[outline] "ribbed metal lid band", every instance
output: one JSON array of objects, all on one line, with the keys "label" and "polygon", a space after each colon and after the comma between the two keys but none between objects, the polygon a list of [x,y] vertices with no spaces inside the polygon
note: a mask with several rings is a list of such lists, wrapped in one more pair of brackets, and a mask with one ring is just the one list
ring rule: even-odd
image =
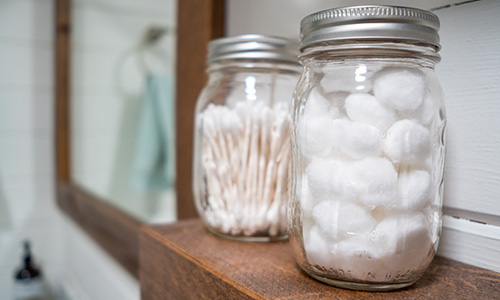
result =
[{"label": "ribbed metal lid band", "polygon": [[428,44],[433,46],[437,49],[440,49],[438,31],[440,26],[438,17],[430,12],[418,9],[402,7],[382,6],[356,6],[350,7],[337,8],[318,12],[304,18],[301,23],[301,36],[302,38],[300,46],[301,50],[312,45],[328,41],[351,40],[388,40]]},{"label": "ribbed metal lid band", "polygon": [[344,20],[353,20],[354,18],[379,19],[384,19],[388,20],[393,19],[400,20],[403,18],[413,23],[421,22],[422,23],[428,25],[437,30],[438,30],[440,25],[438,17],[431,12],[419,9],[406,7],[365,5],[366,6],[357,6],[336,8],[318,12],[305,17],[301,22],[301,28],[307,25],[307,24],[320,22],[326,20],[336,19],[336,22],[341,22]]},{"label": "ribbed metal lid band", "polygon": [[254,34],[248,34],[237,36],[218,39],[211,41],[209,45],[209,51],[207,61],[210,63],[216,61],[228,59],[257,59],[276,60],[294,64],[298,64],[297,57],[299,53],[298,48],[298,43],[284,38],[278,37]]}]

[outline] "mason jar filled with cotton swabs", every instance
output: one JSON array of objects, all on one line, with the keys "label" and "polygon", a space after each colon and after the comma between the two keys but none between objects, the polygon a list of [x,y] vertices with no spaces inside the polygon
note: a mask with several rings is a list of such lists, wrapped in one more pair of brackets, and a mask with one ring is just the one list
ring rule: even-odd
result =
[{"label": "mason jar filled with cotton swabs", "polygon": [[198,99],[195,115],[195,143],[193,185],[196,207],[206,226],[213,234],[229,238],[248,241],[263,241],[282,240],[287,238],[287,226],[288,184],[290,160],[290,111],[292,95],[301,70],[297,60],[299,44],[283,38],[251,34],[213,40],[209,45],[208,66],[209,80]]},{"label": "mason jar filled with cotton swabs", "polygon": [[445,115],[443,94],[434,69],[439,60],[439,19],[428,11],[410,8],[371,5],[339,8],[319,12],[304,18],[301,23],[300,63],[305,67],[294,96],[292,142],[293,146],[290,218],[290,239],[297,262],[306,273],[323,282],[344,288],[366,290],[390,290],[410,285],[420,278],[434,257],[440,236],[445,150]]}]

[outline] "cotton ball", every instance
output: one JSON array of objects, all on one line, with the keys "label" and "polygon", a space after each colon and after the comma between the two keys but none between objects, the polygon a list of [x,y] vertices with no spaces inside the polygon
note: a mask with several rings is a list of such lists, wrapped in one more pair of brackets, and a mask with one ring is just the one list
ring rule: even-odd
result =
[{"label": "cotton ball", "polygon": [[372,209],[378,206],[387,207],[394,207],[397,200],[397,191],[398,175],[391,163],[385,158],[374,157],[372,158],[367,158],[357,162],[353,163],[348,173],[350,182],[358,196],[361,203]]},{"label": "cotton ball", "polygon": [[301,185],[301,191],[300,195],[297,195],[298,199],[300,200],[300,204],[302,212],[302,214],[306,216],[310,216],[312,214],[312,210],[314,206],[319,202],[313,197],[309,188],[308,178],[309,177],[304,174],[304,176],[302,176]]},{"label": "cotton ball", "polygon": [[353,122],[345,119],[337,119],[332,122],[332,130],[333,146],[339,149],[343,153],[355,159],[360,159],[369,156],[376,156],[380,154],[382,148],[381,146],[380,131],[376,128],[367,124],[357,122]]},{"label": "cotton ball", "polygon": [[389,209],[386,207],[380,206],[371,210],[371,214],[374,219],[378,222],[384,219],[393,214],[394,214],[394,210],[393,209]]},{"label": "cotton ball", "polygon": [[410,119],[414,120],[416,122],[426,126],[432,123],[437,115],[438,109],[436,106],[435,102],[431,95],[427,94],[423,98],[422,104],[419,108],[413,111],[409,111],[404,115]]},{"label": "cotton ball", "polygon": [[305,108],[305,115],[313,115],[324,114],[330,108],[331,104],[319,91],[318,89],[312,89],[307,98],[307,100]]},{"label": "cotton ball", "polygon": [[308,216],[309,216],[312,214],[312,210],[313,208],[317,203],[313,197],[309,194],[305,195],[300,199],[300,201],[301,208],[303,215]]},{"label": "cotton ball", "polygon": [[423,73],[417,69],[403,68],[386,68],[374,74],[374,94],[378,100],[400,111],[411,110],[417,109],[421,104],[425,90],[425,81]]},{"label": "cotton ball", "polygon": [[339,117],[340,115],[340,111],[338,107],[332,105],[329,109],[328,111],[328,115],[333,119],[335,119]]},{"label": "cotton ball", "polygon": [[339,110],[336,106],[332,105],[331,101],[321,94],[318,89],[313,89],[310,93],[307,99],[305,111],[304,115],[308,117],[312,117],[319,116],[325,114],[329,115],[332,119],[337,118],[340,114]]},{"label": "cotton ball", "polygon": [[372,230],[376,224],[375,220],[371,216],[369,212],[360,206],[350,202],[332,201],[323,201],[314,207],[312,215],[316,223],[324,234],[335,240],[344,237],[357,234],[366,233]]},{"label": "cotton ball", "polygon": [[404,273],[409,270],[414,270],[419,268],[424,262],[428,262],[432,256],[433,244],[430,238],[430,232],[428,222],[422,213],[411,213],[409,214],[393,215],[380,222],[376,227],[372,235],[375,246],[385,266],[394,273],[399,272]]},{"label": "cotton ball", "polygon": [[304,231],[304,246],[306,255],[311,265],[316,265],[323,266],[328,268],[333,266],[333,262],[334,258],[329,249],[329,245],[331,241],[321,231],[318,226],[313,226],[310,231]]},{"label": "cotton ball", "polygon": [[310,239],[311,234],[311,229],[316,226],[316,225],[312,217],[306,217],[302,216],[302,217],[300,220],[300,224],[302,232],[302,236],[304,245],[307,245]]},{"label": "cotton ball", "polygon": [[391,108],[380,103],[375,96],[365,93],[352,93],[345,101],[345,109],[350,119],[357,122],[366,123],[376,127],[381,130],[385,130],[393,123],[397,120],[396,112]]},{"label": "cotton ball", "polygon": [[341,269],[349,274],[350,277],[359,280],[376,282],[386,280],[383,269],[384,267],[376,248],[375,248],[371,239],[371,234],[362,234],[345,239],[334,244],[330,251],[334,253],[336,259],[335,264],[337,269]]},{"label": "cotton ball", "polygon": [[314,116],[303,116],[298,123],[298,144],[303,155],[307,157],[318,156],[327,156],[331,152],[333,147],[332,126],[332,118],[326,114]]},{"label": "cotton ball", "polygon": [[318,202],[325,200],[348,200],[353,194],[351,187],[343,174],[344,163],[338,160],[330,160],[314,157],[306,170],[306,173],[308,177],[309,189],[310,192],[314,201]]},{"label": "cotton ball", "polygon": [[331,93],[325,94],[325,95],[329,100],[332,104],[332,108],[336,108],[338,109],[344,107],[345,101],[345,99],[351,94],[347,92],[333,92]]},{"label": "cotton ball", "polygon": [[308,239],[307,233],[308,235],[310,231],[315,225],[315,223],[312,217],[302,216],[301,220],[303,235],[304,233],[304,241]]},{"label": "cotton ball", "polygon": [[397,208],[403,210],[419,210],[429,204],[431,195],[431,178],[428,172],[423,170],[413,170],[415,171],[404,172],[400,173],[398,184],[398,196],[399,200]]},{"label": "cotton ball", "polygon": [[387,133],[384,148],[384,152],[394,163],[410,164],[410,165],[424,162],[427,158],[429,154],[431,146],[430,143],[430,133],[426,128],[408,119],[404,119],[396,122],[387,130]]}]

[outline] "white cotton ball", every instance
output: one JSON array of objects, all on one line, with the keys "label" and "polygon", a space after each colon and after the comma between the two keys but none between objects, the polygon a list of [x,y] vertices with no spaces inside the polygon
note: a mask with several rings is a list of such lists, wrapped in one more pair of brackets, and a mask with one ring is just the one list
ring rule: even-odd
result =
[{"label": "white cotton ball", "polygon": [[386,158],[374,157],[373,158],[369,158],[353,163],[348,172],[350,182],[358,196],[360,202],[371,209],[372,209],[378,206],[385,207],[394,207],[397,200],[397,191],[398,175],[393,166]]},{"label": "white cotton ball", "polygon": [[326,156],[330,154],[333,148],[332,125],[333,118],[326,114],[313,116],[303,116],[298,123],[298,145],[303,155],[307,157],[318,156]]},{"label": "white cotton ball", "polygon": [[318,202],[325,200],[349,200],[353,193],[351,188],[343,173],[344,163],[338,160],[318,158],[314,157],[306,170],[307,177],[308,177],[307,181],[309,185],[309,190],[314,201]]},{"label": "white cotton ball", "polygon": [[329,248],[331,242],[329,238],[322,233],[318,226],[314,225],[310,231],[304,230],[304,245],[306,256],[311,265],[316,265],[323,266],[328,268],[333,266],[334,256],[330,253]]},{"label": "white cotton ball", "polygon": [[332,130],[333,146],[338,149],[343,153],[355,159],[360,159],[369,156],[376,156],[380,154],[382,148],[381,146],[380,131],[376,128],[367,124],[357,122],[353,122],[345,119],[337,119],[332,122]]},{"label": "white cotton ball", "polygon": [[347,92],[335,92],[331,93],[325,94],[332,104],[332,108],[337,108],[337,110],[340,108],[344,107],[345,101],[345,99],[351,94]]},{"label": "white cotton ball", "polygon": [[371,210],[371,214],[374,219],[378,222],[389,216],[393,214],[394,212],[393,210],[383,206],[379,206],[381,207],[377,207]]},{"label": "white cotton ball", "polygon": [[329,109],[328,111],[328,115],[333,119],[337,119],[336,118],[340,117],[340,111],[338,107],[332,105]]},{"label": "white cotton ball", "polygon": [[315,197],[313,197],[309,187],[308,177],[304,174],[301,179],[301,185],[300,190],[301,190],[300,194],[297,194],[298,199],[299,199],[302,212],[303,216],[311,216],[313,207],[318,203],[318,199],[317,201]]},{"label": "white cotton ball", "polygon": [[345,109],[347,114],[351,120],[358,122],[366,123],[376,127],[381,130],[385,130],[393,123],[397,120],[396,112],[391,108],[380,103],[375,96],[365,93],[353,93],[346,98],[345,103]]},{"label": "white cotton ball", "polygon": [[336,269],[340,269],[348,273],[351,278],[359,280],[363,280],[375,282],[386,280],[385,275],[383,263],[371,239],[371,234],[362,234],[345,239],[335,243],[331,246],[330,251],[336,256],[335,265]]},{"label": "white cotton ball", "polygon": [[369,212],[360,206],[350,202],[332,201],[323,201],[315,206],[312,214],[313,218],[323,233],[334,240],[352,235],[366,233],[370,232],[376,224],[375,220],[371,216]]},{"label": "white cotton ball", "polygon": [[314,115],[323,114],[327,112],[331,105],[331,103],[320,93],[318,89],[313,89],[309,94],[306,104],[304,114],[307,115]]},{"label": "white cotton ball", "polygon": [[372,236],[376,248],[386,267],[391,271],[404,273],[408,270],[417,269],[424,261],[428,261],[430,253],[432,257],[433,244],[430,238],[429,223],[422,213],[411,213],[409,214],[394,215],[385,219],[378,224],[375,229]]},{"label": "white cotton ball", "polygon": [[310,231],[315,225],[315,223],[312,217],[302,216],[301,221],[304,241],[306,241],[308,237],[308,235]]},{"label": "white cotton ball", "polygon": [[332,101],[323,96],[318,89],[313,89],[308,96],[305,109],[304,116],[310,117],[314,117],[325,114],[329,115],[332,119],[336,118],[340,115],[339,110],[336,106],[332,105]]},{"label": "white cotton ball", "polygon": [[411,110],[417,109],[421,105],[425,90],[425,81],[423,73],[420,70],[407,68],[386,68],[374,74],[374,94],[379,101],[400,111]]},{"label": "white cotton ball", "polygon": [[398,184],[398,202],[397,209],[406,210],[419,210],[430,204],[431,196],[431,178],[428,172],[423,170],[413,170],[415,171],[404,172],[400,173]]},{"label": "white cotton ball", "polygon": [[426,126],[432,123],[436,117],[438,112],[437,106],[434,100],[431,95],[427,94],[424,97],[421,105],[418,109],[405,113],[404,116],[422,125]]},{"label": "white cotton ball", "polygon": [[358,68],[355,70],[350,67],[343,70],[337,69],[331,72],[327,72],[320,81],[320,85],[325,93],[340,92],[367,92],[371,90],[372,86],[370,80],[367,78],[366,73],[367,72],[366,67],[357,74]]},{"label": "white cotton ball", "polygon": [[393,162],[412,165],[421,163],[425,161],[429,155],[431,146],[430,141],[430,133],[425,127],[407,119],[406,119],[395,122],[387,131],[387,133],[384,148],[384,152]]}]

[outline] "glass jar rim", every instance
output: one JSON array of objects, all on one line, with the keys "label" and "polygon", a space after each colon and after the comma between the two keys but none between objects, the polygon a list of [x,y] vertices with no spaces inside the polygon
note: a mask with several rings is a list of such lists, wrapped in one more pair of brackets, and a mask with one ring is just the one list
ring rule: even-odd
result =
[{"label": "glass jar rim", "polygon": [[299,58],[299,62],[303,63],[310,58],[314,58],[323,53],[327,53],[329,58],[341,57],[348,58],[378,58],[390,57],[395,58],[399,57],[404,58],[419,58],[427,60],[433,64],[437,64],[441,61],[441,57],[437,52],[435,48],[426,44],[414,44],[403,42],[393,42],[376,40],[372,41],[358,40],[351,40],[347,41],[329,41],[318,44],[313,47],[309,47],[303,50]]},{"label": "glass jar rim", "polygon": [[293,63],[286,61],[267,59],[253,59],[248,58],[244,59],[228,59],[215,61],[208,64],[206,71],[208,73],[210,73],[228,69],[243,69],[266,70],[264,71],[272,70],[288,72],[291,72],[299,74],[301,73],[302,67],[297,60]]}]

